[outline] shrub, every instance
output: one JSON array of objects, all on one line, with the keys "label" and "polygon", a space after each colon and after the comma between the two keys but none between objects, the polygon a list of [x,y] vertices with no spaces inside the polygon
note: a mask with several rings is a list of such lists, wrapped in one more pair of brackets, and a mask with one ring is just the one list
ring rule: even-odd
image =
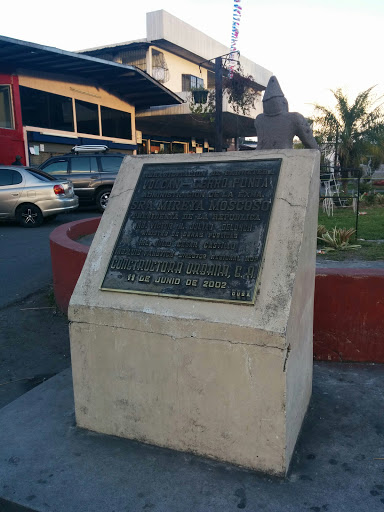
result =
[{"label": "shrub", "polygon": [[340,251],[349,250],[355,250],[361,247],[360,245],[351,245],[350,240],[351,236],[355,233],[355,229],[351,228],[350,229],[333,227],[332,231],[327,231],[320,236],[317,236],[319,240],[324,243],[328,246],[324,251],[327,252],[337,250],[342,250]]},{"label": "shrub", "polygon": [[327,230],[325,226],[320,224],[319,226],[318,224],[317,233],[317,237],[319,238],[324,234],[328,231]]},{"label": "shrub", "polygon": [[367,193],[367,194],[372,193],[373,193],[373,189],[372,184],[366,181],[361,181],[359,187],[360,194]]}]

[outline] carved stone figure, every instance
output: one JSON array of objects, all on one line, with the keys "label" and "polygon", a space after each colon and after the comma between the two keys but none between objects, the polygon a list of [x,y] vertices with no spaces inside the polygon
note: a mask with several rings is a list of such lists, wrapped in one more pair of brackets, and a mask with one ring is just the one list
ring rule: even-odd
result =
[{"label": "carved stone figure", "polygon": [[272,76],[269,81],[263,99],[263,114],[256,116],[255,125],[258,139],[257,150],[270,149],[293,149],[293,136],[298,136],[305,147],[309,149],[319,149],[318,145],[313,135],[312,130],[305,118],[300,114],[296,112],[289,112],[287,101],[275,76]]}]

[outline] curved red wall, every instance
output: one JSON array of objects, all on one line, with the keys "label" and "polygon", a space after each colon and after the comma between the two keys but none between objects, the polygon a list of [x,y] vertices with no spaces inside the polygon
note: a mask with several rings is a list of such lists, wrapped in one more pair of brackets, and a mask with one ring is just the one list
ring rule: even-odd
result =
[{"label": "curved red wall", "polygon": [[66,313],[68,309],[68,304],[86,259],[88,253],[89,247],[75,241],[83,236],[95,233],[98,227],[101,217],[91,218],[65,224],[55,229],[50,236],[50,246],[52,266],[54,292],[57,305],[59,306],[60,310]]},{"label": "curved red wall", "polygon": [[[376,269],[317,269],[315,287],[314,322],[314,360],[369,362],[384,363],[384,270]],[[50,240],[54,291],[57,304],[63,312],[67,312],[69,301],[90,248],[77,242],[80,237],[95,233],[100,221],[99,217],[68,223],[57,228],[51,233]]]}]

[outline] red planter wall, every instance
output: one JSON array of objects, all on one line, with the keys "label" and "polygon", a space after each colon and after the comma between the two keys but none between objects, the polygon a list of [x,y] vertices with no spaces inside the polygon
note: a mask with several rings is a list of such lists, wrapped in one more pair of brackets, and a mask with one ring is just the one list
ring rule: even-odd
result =
[{"label": "red planter wall", "polygon": [[[384,363],[384,270],[362,269],[318,269],[316,274],[314,316],[314,360],[340,361],[369,362]],[[80,237],[95,233],[101,218],[92,218],[66,224],[57,228],[51,233],[50,240],[54,290],[57,304],[63,312],[67,312],[69,301],[87,256],[89,247],[76,242]]]},{"label": "red planter wall", "polygon": [[368,362],[367,361],[384,363],[384,270],[378,269],[318,269],[315,288],[314,327],[314,359],[319,360]]},{"label": "red planter wall", "polygon": [[69,302],[87,256],[89,247],[75,241],[83,236],[95,233],[98,227],[101,217],[91,218],[65,224],[55,229],[50,236],[50,246],[53,277],[53,284],[56,302],[62,312],[67,313]]}]

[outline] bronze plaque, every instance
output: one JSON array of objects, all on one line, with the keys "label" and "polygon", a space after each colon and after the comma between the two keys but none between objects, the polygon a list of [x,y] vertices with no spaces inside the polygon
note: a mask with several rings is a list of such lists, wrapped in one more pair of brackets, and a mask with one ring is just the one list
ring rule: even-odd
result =
[{"label": "bronze plaque", "polygon": [[101,289],[134,293],[152,294],[196,299],[254,304],[257,285],[274,197],[281,165],[281,159],[264,160],[177,164],[147,164],[143,166],[111,258]]}]

